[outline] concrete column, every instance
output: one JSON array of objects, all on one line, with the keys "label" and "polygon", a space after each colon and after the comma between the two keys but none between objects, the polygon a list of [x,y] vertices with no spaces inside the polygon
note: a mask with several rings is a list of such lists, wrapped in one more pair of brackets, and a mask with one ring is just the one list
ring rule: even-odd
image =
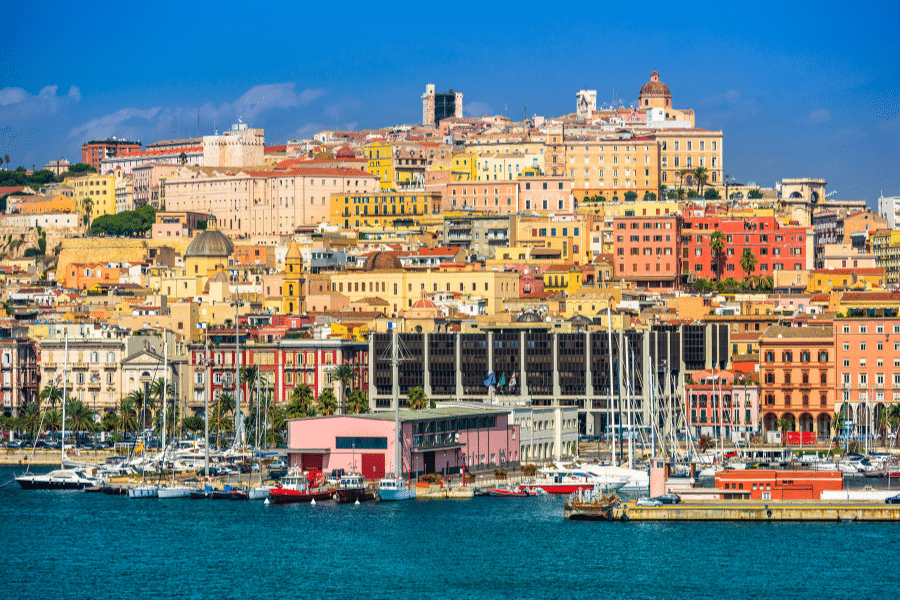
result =
[{"label": "concrete column", "polygon": [[526,376],[526,366],[525,362],[526,354],[526,335],[525,331],[520,331],[520,378],[521,382],[520,387],[520,395],[524,401],[524,399],[528,399],[529,395]]},{"label": "concrete column", "polygon": [[595,418],[593,405],[594,401],[594,390],[592,380],[592,361],[591,332],[586,330],[585,333],[585,393],[585,432],[589,434],[595,434],[595,430],[593,422]]},{"label": "concrete column", "polygon": [[641,374],[642,380],[642,399],[641,401],[642,421],[645,425],[652,422],[653,417],[658,407],[651,406],[655,401],[655,382],[651,377],[654,365],[651,364],[651,358],[650,347],[651,341],[654,337],[649,329],[643,333],[642,356],[643,369]]},{"label": "concrete column", "polygon": [[464,398],[464,390],[462,381],[461,362],[461,334],[457,333],[455,337],[455,364],[456,386],[456,394],[457,398]]},{"label": "concrete column", "polygon": [[[375,335],[369,335],[369,358],[368,363],[369,379],[369,397],[370,411],[374,411],[376,406],[375,398],[377,391],[375,384],[374,374],[375,366],[375,361],[377,357],[374,350],[374,343]],[[282,378],[284,375],[283,368],[282,370]],[[282,390],[284,383],[282,380]]]},{"label": "concrete column", "polygon": [[554,333],[552,339],[553,340],[552,347],[553,372],[552,377],[552,386],[554,399],[554,403],[558,405],[560,400],[561,392],[559,369],[559,345],[558,334]]},{"label": "concrete column", "polygon": [[430,372],[430,354],[429,341],[430,337],[428,333],[422,334],[423,340],[423,388],[426,396],[431,397],[432,391]]}]

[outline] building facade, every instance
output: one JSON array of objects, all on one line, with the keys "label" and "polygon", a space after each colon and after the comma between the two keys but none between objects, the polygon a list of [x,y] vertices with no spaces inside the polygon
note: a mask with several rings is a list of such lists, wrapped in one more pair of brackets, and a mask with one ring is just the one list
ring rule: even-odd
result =
[{"label": "building facade", "polygon": [[142,147],[140,142],[134,142],[122,139],[108,138],[104,140],[94,141],[88,142],[82,145],[82,155],[81,162],[93,166],[99,174],[101,171],[101,161],[128,153],[140,152]]}]

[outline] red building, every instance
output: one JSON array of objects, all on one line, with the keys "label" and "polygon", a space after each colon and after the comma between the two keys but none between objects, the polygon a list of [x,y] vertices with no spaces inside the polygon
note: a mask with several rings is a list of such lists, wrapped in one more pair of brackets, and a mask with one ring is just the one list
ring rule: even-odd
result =
[{"label": "red building", "polygon": [[[299,384],[306,384],[313,392],[314,402],[325,389],[331,389],[341,404],[347,399],[340,394],[337,381],[331,375],[340,365],[349,364],[358,375],[350,387],[367,392],[369,385],[368,356],[369,344],[340,339],[301,339],[283,338],[271,343],[247,343],[248,338],[256,338],[256,331],[241,329],[240,366],[256,366],[260,374],[260,390],[272,391],[274,400],[280,403],[289,401],[293,389]],[[221,392],[234,392],[235,366],[234,329],[210,332],[207,364],[207,349],[205,344],[191,344],[190,349],[190,362],[193,370],[194,402],[202,403],[207,389],[210,393],[210,401],[214,401]],[[245,402],[250,396],[247,384],[242,384],[242,397]]]},{"label": "red building", "polygon": [[749,470],[728,470],[715,473],[715,489],[725,490],[750,491],[750,500],[820,500],[823,491],[843,490],[843,479],[841,471],[791,471],[747,469]]},{"label": "red building", "polygon": [[640,287],[655,289],[676,288],[680,279],[679,259],[681,252],[681,239],[682,217],[675,215],[657,215],[659,216],[621,217],[613,218],[614,252],[614,270],[613,279],[633,281]]},{"label": "red building", "polygon": [[[762,217],[744,218],[711,215],[707,216],[685,216],[681,234],[682,254],[681,274],[687,277],[712,279],[729,277],[741,280],[747,276],[739,263],[745,249],[750,249],[757,261],[755,270],[750,274],[756,276],[772,276],[776,270],[803,270],[811,268],[812,252],[812,236],[808,236],[808,227],[782,227],[774,217]],[[725,237],[724,242],[725,253],[718,266],[710,246],[713,231],[721,231]]]},{"label": "red building", "polygon": [[82,145],[82,158],[81,162],[93,166],[99,174],[102,160],[119,156],[128,153],[141,152],[142,146],[140,142],[134,142],[122,139],[113,138],[97,141],[91,141]]}]

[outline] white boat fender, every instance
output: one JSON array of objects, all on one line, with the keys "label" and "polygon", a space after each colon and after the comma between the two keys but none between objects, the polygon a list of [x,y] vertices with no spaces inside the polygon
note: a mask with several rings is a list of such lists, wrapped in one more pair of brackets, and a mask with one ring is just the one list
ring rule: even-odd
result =
[{"label": "white boat fender", "polygon": [[312,499],[311,501],[311,505],[316,505],[316,503],[315,499]]},{"label": "white boat fender", "polygon": [[358,499],[357,499],[354,504],[357,505],[361,504],[360,503]]},{"label": "white boat fender", "polygon": [[267,497],[264,501],[264,505],[269,505],[270,503],[269,499]]}]

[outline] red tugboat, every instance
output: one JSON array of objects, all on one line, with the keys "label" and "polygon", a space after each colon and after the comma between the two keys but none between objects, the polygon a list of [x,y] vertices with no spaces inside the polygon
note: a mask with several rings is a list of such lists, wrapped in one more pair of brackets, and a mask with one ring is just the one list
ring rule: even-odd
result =
[{"label": "red tugboat", "polygon": [[338,483],[338,487],[335,494],[336,501],[341,504],[370,501],[375,499],[374,490],[366,487],[363,475],[351,473],[342,476]]},{"label": "red tugboat", "polygon": [[269,496],[270,501],[275,504],[283,504],[330,500],[333,492],[325,487],[325,480],[323,475],[319,470],[312,473],[305,471],[300,472],[292,470],[282,479],[280,485],[270,491]]}]

